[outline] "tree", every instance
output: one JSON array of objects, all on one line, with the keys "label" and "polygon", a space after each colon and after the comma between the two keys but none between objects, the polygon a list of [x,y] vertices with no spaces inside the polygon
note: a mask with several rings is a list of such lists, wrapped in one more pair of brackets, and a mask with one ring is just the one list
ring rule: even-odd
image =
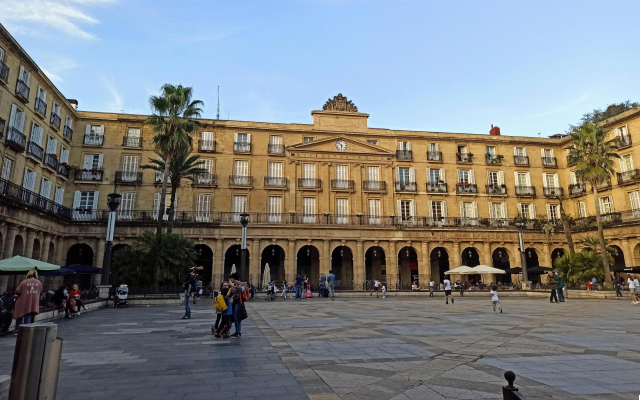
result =
[{"label": "tree", "polygon": [[609,261],[606,255],[606,249],[598,191],[598,185],[610,181],[613,172],[614,160],[621,157],[615,152],[619,144],[617,139],[607,140],[605,131],[590,122],[587,122],[573,131],[571,135],[572,143],[569,149],[569,162],[576,164],[576,177],[583,182],[590,183],[594,196],[597,225],[606,285],[612,285]]},{"label": "tree", "polygon": [[177,86],[166,84],[161,89],[161,96],[150,96],[149,103],[152,109],[152,115],[146,119],[146,123],[153,125],[156,134],[153,139],[153,143],[156,147],[156,151],[161,154],[165,162],[163,174],[163,181],[158,214],[156,235],[161,236],[162,228],[169,174],[171,164],[183,148],[192,147],[193,140],[191,135],[200,123],[194,119],[200,117],[204,103],[199,100],[192,100],[193,89],[189,87]]},{"label": "tree", "polygon": [[606,277],[603,266],[601,257],[593,251],[585,251],[572,254],[567,254],[555,260],[554,266],[565,279],[569,285],[586,284],[594,277],[599,281]]},{"label": "tree", "polygon": [[[119,282],[126,282],[131,285],[144,286],[153,285],[156,290],[159,281],[168,286],[172,286],[181,284],[189,269],[194,266],[196,258],[195,244],[192,240],[181,235],[169,233],[161,234],[159,237],[151,231],[147,231],[139,236],[130,248],[128,247],[117,252],[114,256],[113,264],[117,271]],[[155,274],[157,270],[157,280]]]},{"label": "tree", "polygon": [[589,122],[596,125],[600,122],[633,108],[640,106],[640,103],[636,102],[632,102],[629,100],[619,103],[613,103],[607,106],[604,111],[601,109],[596,109],[583,115],[580,121],[577,125],[570,124],[569,130],[565,133],[570,134],[586,123]]},{"label": "tree", "polygon": [[560,219],[562,223],[565,236],[571,254],[575,253],[575,249],[573,240],[572,236],[571,223],[571,217],[566,214],[563,203],[565,199],[564,194],[560,193],[551,192],[551,198],[556,198],[559,202],[560,215]]},{"label": "tree", "polygon": [[[192,149],[189,146],[180,150],[171,163],[169,169],[169,179],[171,183],[171,195],[168,213],[169,224],[167,232],[171,233],[175,220],[174,216],[175,208],[175,196],[182,179],[188,179],[192,181],[196,181],[198,177],[207,174],[207,170],[201,167],[203,162],[198,155],[190,155]],[[153,170],[164,174],[166,167],[166,163],[162,154],[158,153],[159,159],[149,159],[152,165],[144,165],[140,168]]]},{"label": "tree", "polygon": [[[598,237],[590,236],[586,236],[588,237],[583,238],[579,243],[582,248],[586,251],[594,251],[597,255],[601,255],[602,251]],[[608,240],[605,239],[606,252],[612,256],[617,253],[616,249],[608,245]]]}]

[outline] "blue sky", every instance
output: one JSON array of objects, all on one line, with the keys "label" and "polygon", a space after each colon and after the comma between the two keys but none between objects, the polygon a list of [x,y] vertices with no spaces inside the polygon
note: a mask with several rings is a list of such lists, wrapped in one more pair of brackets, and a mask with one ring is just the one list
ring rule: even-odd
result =
[{"label": "blue sky", "polygon": [[310,110],[320,109],[326,100],[341,91],[363,111],[370,114],[369,127],[487,134],[492,123],[501,127],[503,135],[544,136],[562,132],[585,112],[615,102],[640,99],[640,52],[638,48],[640,1],[552,1],[296,0],[223,1],[201,0],[0,0],[0,20],[67,97],[79,99],[81,110],[148,113],[147,99],[165,82],[194,86],[196,97],[205,101],[204,117],[215,118],[217,85],[221,88],[222,118],[287,123],[311,123]]}]

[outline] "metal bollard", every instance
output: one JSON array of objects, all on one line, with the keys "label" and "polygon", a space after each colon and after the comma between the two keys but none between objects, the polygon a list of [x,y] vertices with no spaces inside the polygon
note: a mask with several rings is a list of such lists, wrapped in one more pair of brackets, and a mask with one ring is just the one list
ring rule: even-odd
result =
[{"label": "metal bollard", "polygon": [[58,381],[60,361],[63,341],[57,337],[57,325],[50,323],[35,323],[22,325],[19,327],[14,356],[9,394],[9,400],[55,400]]},{"label": "metal bollard", "polygon": [[515,381],[516,377],[515,373],[512,371],[507,371],[503,374],[509,385],[502,387],[503,399],[506,400],[527,400],[521,393],[518,389],[513,386],[513,382]]}]

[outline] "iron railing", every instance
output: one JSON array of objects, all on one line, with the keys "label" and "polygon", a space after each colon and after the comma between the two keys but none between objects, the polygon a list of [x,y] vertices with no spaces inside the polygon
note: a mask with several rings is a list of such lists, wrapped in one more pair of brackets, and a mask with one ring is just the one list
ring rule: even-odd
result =
[{"label": "iron railing", "polygon": [[43,159],[44,153],[44,149],[37,144],[31,141],[28,144],[27,150],[27,154],[30,154],[42,161]]},{"label": "iron railing", "polygon": [[57,114],[53,112],[52,111],[50,118],[50,124],[57,129],[59,129],[61,124],[61,117]]},{"label": "iron railing", "polygon": [[334,190],[354,190],[355,186],[354,182],[355,181],[351,180],[331,179],[331,189]]},{"label": "iron railing", "polygon": [[250,153],[251,151],[251,144],[246,142],[234,142],[234,152],[239,153]]},{"label": "iron railing", "polygon": [[398,192],[416,192],[417,190],[417,186],[416,182],[400,181],[396,181],[395,184],[395,191]]},{"label": "iron railing", "polygon": [[457,183],[456,186],[456,193],[459,194],[473,194],[478,193],[477,186],[477,184],[463,183]]},{"label": "iron railing", "polygon": [[123,139],[123,147],[137,148],[141,148],[142,146],[142,137],[136,136],[124,136]]},{"label": "iron railing", "polygon": [[181,293],[185,293],[183,287],[179,286],[164,287],[160,287],[156,289],[152,288],[142,287],[128,286],[128,297],[163,297],[178,298]]},{"label": "iron railing", "polygon": [[2,80],[6,82],[8,81],[8,79],[10,68],[2,61],[0,61],[0,80]]},{"label": "iron railing", "polygon": [[472,161],[473,155],[470,153],[456,153],[456,159],[458,163],[472,163]]},{"label": "iron railing", "polygon": [[513,384],[516,378],[515,373],[511,371],[507,371],[503,374],[508,383],[507,386],[503,386],[502,389],[503,400],[526,400],[526,398]]},{"label": "iron railing", "polygon": [[73,131],[70,127],[65,125],[64,129],[63,130],[63,137],[68,138],[66,139],[72,140],[73,135]]},{"label": "iron railing", "polygon": [[45,101],[40,98],[36,98],[34,106],[34,109],[38,112],[43,116],[46,115],[47,105]]},{"label": "iron railing", "polygon": [[442,156],[442,152],[438,151],[428,151],[427,154],[427,160],[430,161],[442,162],[443,160]]},{"label": "iron railing", "polygon": [[16,89],[16,94],[22,101],[27,102],[29,101],[29,97],[30,89],[28,85],[23,81],[20,79],[17,80]]},{"label": "iron railing", "polygon": [[[201,174],[196,176],[192,184],[192,187],[213,187],[217,186],[217,175],[210,173]],[[160,177],[160,182],[162,182],[163,175],[161,172]],[[156,182],[158,178],[156,175]]]},{"label": "iron railing", "polygon": [[229,178],[229,186],[252,186],[252,176],[238,175],[230,175]]},{"label": "iron railing", "polygon": [[104,135],[86,134],[84,136],[83,144],[85,145],[98,146],[102,146],[104,141]]},{"label": "iron railing", "polygon": [[486,185],[486,193],[490,195],[507,195],[507,189],[506,185],[502,184],[488,184],[490,185]]},{"label": "iron railing", "polygon": [[560,196],[564,196],[564,189],[560,187],[544,187],[543,189],[543,193],[545,197],[552,197],[552,198]]},{"label": "iron railing", "polygon": [[412,160],[412,151],[410,150],[397,150],[396,153],[396,158],[400,160]]},{"label": "iron railing", "polygon": [[81,170],[75,170],[75,181],[83,181],[85,182],[90,181],[97,181],[99,182],[103,180],[103,176],[104,172],[103,170],[88,170],[85,169]]},{"label": "iron railing", "polygon": [[612,185],[610,177],[608,177],[603,181],[599,182],[597,185],[598,190],[606,190],[611,189]]},{"label": "iron railing", "polygon": [[264,179],[264,186],[266,187],[281,188],[286,188],[288,185],[288,178],[286,177],[275,177],[265,176]]},{"label": "iron railing", "polygon": [[51,167],[54,171],[57,171],[59,163],[57,156],[57,155],[50,153],[45,154],[44,163],[47,166]]},{"label": "iron railing", "polygon": [[536,197],[536,188],[532,186],[515,186],[515,192],[517,197]]},{"label": "iron railing", "polygon": [[6,126],[6,121],[4,119],[0,118],[0,137],[1,139],[4,135],[4,131]]},{"label": "iron railing", "polygon": [[632,145],[632,142],[631,135],[627,134],[625,135],[623,135],[617,138],[618,140],[618,149],[620,149],[628,147]]},{"label": "iron railing", "polygon": [[199,152],[208,153],[214,153],[216,150],[216,141],[214,140],[199,140],[198,143],[198,150]]},{"label": "iron railing", "polygon": [[448,192],[448,188],[447,183],[443,182],[427,182],[426,185],[426,189],[427,193],[446,193]]},{"label": "iron railing", "polygon": [[567,166],[572,166],[576,164],[576,162],[575,158],[571,157],[572,156],[568,156],[566,157],[567,161]]},{"label": "iron railing", "polygon": [[6,143],[9,147],[13,148],[18,151],[21,152],[25,150],[26,142],[26,136],[16,128],[10,126],[7,134]]},{"label": "iron railing", "polygon": [[142,172],[119,171],[116,171],[115,181],[119,184],[142,184]]},{"label": "iron railing", "polygon": [[297,185],[298,189],[321,189],[322,185],[322,183],[321,179],[309,178],[298,178],[298,183]]},{"label": "iron railing", "polygon": [[285,148],[283,144],[268,144],[268,154],[277,155],[283,155],[284,153]]},{"label": "iron railing", "polygon": [[525,166],[529,165],[529,157],[527,156],[520,156],[516,155],[515,157],[514,155],[514,164],[516,165]]},{"label": "iron railing", "polygon": [[486,163],[489,164],[500,165],[503,158],[504,158],[502,155],[492,154],[487,153],[485,156]]},{"label": "iron railing", "polygon": [[58,173],[67,178],[69,177],[69,169],[66,163],[60,163],[58,167]]},{"label": "iron railing", "polygon": [[557,159],[554,157],[542,157],[542,165],[545,167],[553,168],[557,168]]},{"label": "iron railing", "polygon": [[582,184],[570,184],[568,187],[569,196],[577,196],[582,195],[586,193],[586,185]]},{"label": "iron railing", "polygon": [[616,173],[618,185],[626,185],[634,183],[640,181],[640,169],[631,169],[633,170],[625,171],[620,173]]},{"label": "iron railing", "polygon": [[71,219],[71,210],[21,186],[15,184],[4,179],[0,179],[0,195],[4,200],[15,204],[20,207],[28,207],[53,216],[65,219]]},{"label": "iron railing", "polygon": [[386,182],[384,181],[380,181],[367,180],[363,181],[363,190],[368,191],[386,191]]}]

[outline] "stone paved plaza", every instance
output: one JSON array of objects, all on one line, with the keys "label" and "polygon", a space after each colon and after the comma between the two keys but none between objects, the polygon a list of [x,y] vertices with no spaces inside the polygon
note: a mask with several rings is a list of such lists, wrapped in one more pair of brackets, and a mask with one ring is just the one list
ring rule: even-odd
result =
[{"label": "stone paved plaza", "polygon": [[[250,319],[243,324],[244,336],[238,340],[216,340],[208,333],[215,314],[210,300],[194,305],[192,320],[182,321],[182,308],[170,307],[107,309],[85,314],[71,321],[59,320],[59,336],[65,339],[58,398],[77,396],[93,399],[269,399],[383,399],[406,400],[500,398],[504,370],[513,370],[518,376],[516,384],[528,399],[637,399],[640,393],[640,306],[633,306],[627,301],[601,300],[570,300],[564,304],[551,304],[544,299],[520,298],[503,298],[504,314],[492,314],[490,298],[456,298],[455,304],[446,305],[441,295],[436,298],[386,298],[364,297],[335,300],[319,299],[263,301],[261,297],[248,305]],[[0,374],[9,374],[15,338],[1,338],[0,347]]]}]

